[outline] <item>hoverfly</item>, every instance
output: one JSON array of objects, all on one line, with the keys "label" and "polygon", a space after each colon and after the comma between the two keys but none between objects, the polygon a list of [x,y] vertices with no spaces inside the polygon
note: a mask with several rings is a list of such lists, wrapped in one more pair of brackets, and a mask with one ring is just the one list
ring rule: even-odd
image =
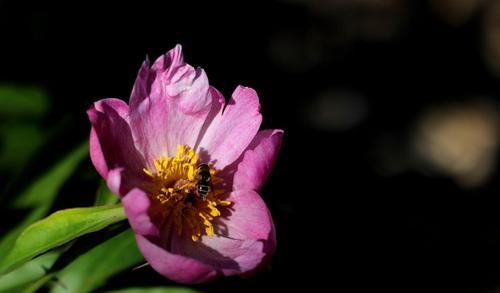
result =
[{"label": "hoverfly", "polygon": [[208,165],[206,164],[200,164],[197,169],[198,171],[198,180],[196,186],[196,193],[200,198],[205,199],[212,188],[210,169]]}]

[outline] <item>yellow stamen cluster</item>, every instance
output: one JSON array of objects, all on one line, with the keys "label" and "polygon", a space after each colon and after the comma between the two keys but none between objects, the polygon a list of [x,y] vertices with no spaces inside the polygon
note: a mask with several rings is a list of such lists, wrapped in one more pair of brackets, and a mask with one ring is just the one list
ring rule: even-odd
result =
[{"label": "yellow stamen cluster", "polygon": [[196,186],[198,182],[198,169],[199,159],[194,150],[187,146],[178,145],[178,151],[174,157],[164,157],[154,160],[154,170],[144,168],[144,172],[150,177],[157,187],[157,192],[150,195],[156,199],[164,208],[164,218],[169,225],[173,225],[178,235],[181,236],[184,228],[190,234],[193,241],[197,241],[203,234],[210,236],[214,235],[213,219],[222,215],[218,208],[222,206],[229,206],[231,202],[219,199],[225,193],[223,188],[215,189],[216,187],[221,185],[222,179],[217,176],[218,171],[210,165],[210,171],[212,186],[215,188],[209,192],[204,199],[197,195],[196,190]]}]

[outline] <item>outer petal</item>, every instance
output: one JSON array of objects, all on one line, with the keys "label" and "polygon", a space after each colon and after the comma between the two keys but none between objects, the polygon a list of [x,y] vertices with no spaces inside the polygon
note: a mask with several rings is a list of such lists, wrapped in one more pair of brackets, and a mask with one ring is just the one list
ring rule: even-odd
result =
[{"label": "outer petal", "polygon": [[174,281],[181,283],[200,283],[208,281],[218,276],[219,274],[214,268],[197,260],[177,254],[170,253],[163,248],[159,246],[152,240],[140,234],[136,234],[136,238],[138,246],[144,257],[155,270],[164,276]]},{"label": "outer petal", "polygon": [[143,63],[140,68],[137,76],[131,93],[130,102],[130,107],[135,108],[139,105],[141,101],[148,97],[151,90],[151,86],[156,76],[156,72],[150,69],[150,62],[147,56],[146,59]]},{"label": "outer petal", "polygon": [[275,239],[275,234],[272,219],[265,204],[259,195],[254,191],[247,190],[235,192],[230,196],[229,200],[233,201],[230,211],[225,214],[222,219],[216,222],[216,236],[211,237],[203,236],[201,242],[193,242],[187,237],[173,239],[171,248],[174,253],[184,255],[198,260],[204,263],[212,266],[226,275],[241,274],[255,269],[274,253],[276,244]]},{"label": "outer petal", "polygon": [[153,65],[151,69],[156,72],[156,77],[151,86],[151,94],[155,94],[163,92],[166,96],[178,99],[178,104],[182,112],[189,114],[196,113],[205,109],[211,104],[211,98],[207,95],[209,86],[208,79],[203,69],[199,68],[195,69],[190,65],[185,63],[183,59],[182,49],[181,45],[177,45],[176,47],[158,58]]},{"label": "outer petal", "polygon": [[[127,117],[128,107],[126,103],[117,99],[104,99],[95,103],[87,112],[92,125],[90,137],[90,156],[93,163],[100,175],[107,180],[112,191],[123,196],[135,184],[139,184],[144,176],[141,171],[144,165],[144,160],[135,147]],[[122,178],[127,178],[123,181],[122,185]],[[111,174],[112,178],[108,178]]]},{"label": "outer petal", "polygon": [[227,200],[231,201],[233,203],[230,207],[230,214],[221,216],[222,227],[227,227],[227,232],[219,231],[219,233],[224,233],[229,237],[242,240],[249,239],[260,239],[265,241],[269,239],[274,230],[272,217],[271,217],[266,205],[258,193],[252,190],[238,190],[231,193]]},{"label": "outer petal", "polygon": [[145,62],[140,70],[132,92],[130,103],[131,107],[130,116],[133,134],[139,148],[149,162],[161,155],[174,156],[178,144],[194,146],[201,128],[210,109],[212,98],[210,94],[207,76],[202,69],[195,69],[183,61],[181,45],[177,45],[176,47],[157,59],[150,69],[149,62]]},{"label": "outer petal", "polygon": [[173,239],[172,245],[172,249],[175,253],[187,256],[198,260],[213,267],[225,275],[231,275],[240,274],[254,269],[260,264],[265,256],[264,245],[264,241],[255,239],[249,240],[232,239],[226,236],[217,235],[212,237],[203,236],[202,242],[193,242],[189,237],[177,238]]},{"label": "outer petal", "polygon": [[217,168],[221,169],[235,161],[242,153],[253,139],[259,128],[262,120],[262,116],[259,112],[260,108],[259,100],[256,93],[253,89],[241,86],[238,86],[234,92],[225,109],[221,108],[219,112],[213,119],[206,129],[200,134],[202,137],[198,146],[198,152],[210,154],[209,160],[214,161]]},{"label": "outer petal", "polygon": [[152,221],[149,215],[149,211],[151,203],[148,197],[145,192],[137,188],[133,188],[122,200],[123,205],[128,218],[128,220],[135,233],[140,234],[146,236],[158,236],[160,233],[158,229]]},{"label": "outer petal", "polygon": [[247,189],[259,191],[266,180],[273,167],[278,156],[284,131],[280,130],[263,130],[258,133],[245,152],[241,161],[238,165],[233,181],[233,190]]}]

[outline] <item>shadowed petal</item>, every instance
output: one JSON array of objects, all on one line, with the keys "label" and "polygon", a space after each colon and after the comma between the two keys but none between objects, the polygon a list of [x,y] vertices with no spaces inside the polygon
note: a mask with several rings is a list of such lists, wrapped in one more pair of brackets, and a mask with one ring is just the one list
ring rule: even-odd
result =
[{"label": "shadowed petal", "polygon": [[[114,176],[111,185],[112,191],[120,195],[126,194],[133,184],[141,181],[144,176],[142,169],[144,165],[144,160],[135,147],[127,117],[128,107],[126,103],[118,99],[104,99],[95,103],[87,112],[92,125],[90,137],[90,156],[93,163],[97,170],[103,178],[108,179],[109,173]],[[122,174],[117,177],[117,172]],[[121,180],[121,178],[126,178],[126,180]]]},{"label": "shadowed petal", "polygon": [[258,133],[248,147],[241,160],[237,165],[237,170],[234,175],[233,184],[233,190],[247,189],[259,191],[266,180],[273,167],[278,156],[284,131],[280,130],[263,130]]},{"label": "shadowed petal", "polygon": [[176,254],[171,253],[156,244],[145,236],[136,233],[136,238],[138,246],[147,261],[154,269],[162,275],[176,282],[190,284],[206,282],[218,276],[219,274],[214,268],[195,259]]},{"label": "shadowed petal", "polygon": [[259,100],[256,93],[253,89],[241,86],[238,86],[234,92],[225,109],[220,109],[218,114],[215,116],[202,135],[198,148],[198,152],[206,152],[210,155],[210,159],[215,162],[215,167],[221,169],[235,161],[243,152],[252,140],[259,129],[262,120],[262,116],[259,112],[260,108]]},{"label": "shadowed petal", "polygon": [[231,193],[227,200],[231,201],[233,204],[229,207],[230,215],[226,216],[223,214],[220,220],[227,229],[227,236],[236,239],[256,239],[267,240],[274,230],[273,225],[273,221],[265,203],[257,192],[250,190],[238,190]]},{"label": "shadowed petal", "polygon": [[229,199],[234,202],[229,211],[223,212],[223,217],[215,222],[216,235],[212,237],[204,235],[200,241],[193,242],[188,235],[172,238],[171,248],[172,252],[196,259],[219,270],[225,275],[241,274],[255,269],[273,255],[276,246],[274,226],[266,205],[257,193],[251,190],[233,192]]},{"label": "shadowed petal", "polygon": [[156,241],[153,239],[159,239],[160,232],[156,226],[152,221],[150,216],[151,210],[151,203],[145,192],[137,188],[130,191],[122,200],[129,222],[136,234],[136,238],[138,246],[148,263],[158,272],[169,279],[182,283],[197,283],[204,282],[216,277],[219,273],[211,266],[195,259],[167,251],[165,245],[160,245],[160,240]]},{"label": "shadowed petal", "polygon": [[212,237],[204,236],[201,242],[199,241],[193,242],[188,234],[187,237],[177,237],[172,239],[172,245],[171,250],[176,253],[198,260],[203,263],[211,266],[219,271],[225,276],[233,275],[252,270],[260,264],[265,256],[264,245],[264,241],[255,239],[247,240],[233,239],[226,236],[216,235]]}]

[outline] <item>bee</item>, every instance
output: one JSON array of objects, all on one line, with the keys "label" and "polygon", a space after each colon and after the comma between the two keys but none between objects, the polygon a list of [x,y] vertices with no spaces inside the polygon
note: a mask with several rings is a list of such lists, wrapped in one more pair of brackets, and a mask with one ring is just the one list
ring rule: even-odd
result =
[{"label": "bee", "polygon": [[196,193],[200,198],[205,199],[212,188],[210,169],[208,165],[206,164],[201,164],[197,166],[198,176],[198,180],[196,186]]}]

